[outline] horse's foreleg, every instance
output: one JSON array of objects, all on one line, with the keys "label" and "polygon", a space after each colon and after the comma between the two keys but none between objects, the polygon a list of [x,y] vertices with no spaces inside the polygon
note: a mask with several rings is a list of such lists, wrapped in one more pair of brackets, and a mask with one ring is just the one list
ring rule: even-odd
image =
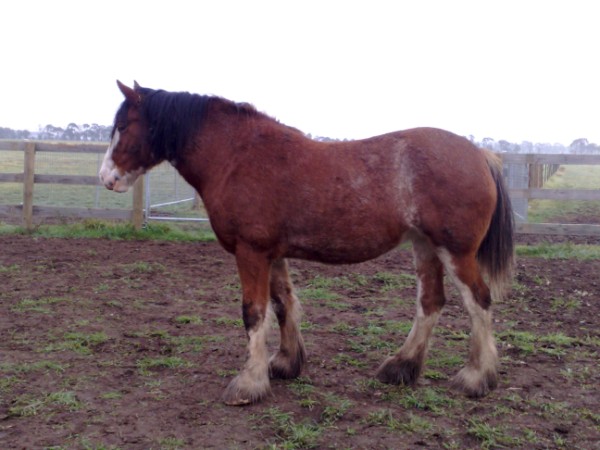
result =
[{"label": "horse's foreleg", "polygon": [[443,266],[429,242],[413,242],[415,262],[417,274],[417,311],[412,328],[405,342],[397,354],[386,359],[377,371],[377,378],[384,383],[412,385],[416,382],[422,370],[428,348],[429,339],[445,302],[443,282]]},{"label": "horse's foreleg", "polygon": [[490,309],[491,301],[490,290],[483,280],[475,256],[463,257],[452,257],[445,252],[440,256],[460,293],[471,320],[471,331],[469,360],[466,366],[459,371],[454,380],[454,385],[471,397],[480,397],[485,395],[497,385],[497,371],[498,359],[496,345],[492,330],[492,315]]},{"label": "horse's foreleg", "polygon": [[270,326],[268,302],[269,294],[269,284],[270,262],[266,257],[240,245],[236,251],[236,259],[243,292],[243,319],[249,341],[248,346],[248,359],[241,373],[230,382],[223,395],[223,401],[229,405],[242,405],[249,404],[259,401],[270,392],[270,385],[268,371],[268,352],[266,344],[267,333]]},{"label": "horse's foreleg", "polygon": [[272,265],[270,291],[272,303],[280,328],[280,350],[271,358],[269,370],[271,377],[287,379],[296,377],[300,374],[306,358],[304,343],[300,331],[300,304],[294,292],[293,286],[289,277],[286,259],[276,260]]}]

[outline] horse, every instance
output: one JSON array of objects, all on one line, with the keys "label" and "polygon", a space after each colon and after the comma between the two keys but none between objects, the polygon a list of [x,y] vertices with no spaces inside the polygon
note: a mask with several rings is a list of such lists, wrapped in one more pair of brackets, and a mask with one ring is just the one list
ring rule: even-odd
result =
[{"label": "horse", "polygon": [[[245,405],[260,401],[270,393],[270,378],[291,379],[299,376],[307,359],[300,327],[300,304],[289,276],[288,259],[296,258],[331,264],[357,263],[378,257],[406,241],[411,241],[417,278],[417,306],[412,328],[398,352],[384,360],[375,375],[383,383],[414,385],[422,372],[432,331],[446,301],[443,280],[446,272],[459,292],[471,322],[468,361],[453,379],[453,385],[470,397],[483,397],[498,385],[498,356],[492,329],[491,303],[506,296],[514,263],[514,227],[512,209],[502,175],[502,163],[496,155],[451,132],[433,128],[414,128],[360,140],[325,142],[313,140],[299,130],[283,124],[245,103],[237,103],[220,97],[150,89],[134,83],[133,88],[116,81],[124,99],[116,112],[110,142],[98,176],[107,189],[125,193],[139,176],[163,161],[169,161],[187,182],[196,189],[202,199],[213,230],[221,246],[235,257],[242,289],[242,315],[248,342],[248,357],[240,373],[230,381],[221,399],[228,405]],[[279,325],[280,343],[278,351],[269,358],[266,341],[273,311]]]}]

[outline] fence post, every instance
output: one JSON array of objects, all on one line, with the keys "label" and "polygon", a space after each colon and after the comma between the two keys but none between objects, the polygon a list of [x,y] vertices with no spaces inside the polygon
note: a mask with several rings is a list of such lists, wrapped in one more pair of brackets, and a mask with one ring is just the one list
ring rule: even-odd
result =
[{"label": "fence post", "polygon": [[35,156],[36,148],[34,142],[27,142],[24,153],[23,193],[23,222],[26,229],[30,231],[33,227],[33,195],[35,171]]},{"label": "fence post", "polygon": [[133,200],[132,219],[132,223],[135,229],[138,230],[142,228],[144,220],[144,183],[145,177],[141,175],[134,184],[133,189]]}]

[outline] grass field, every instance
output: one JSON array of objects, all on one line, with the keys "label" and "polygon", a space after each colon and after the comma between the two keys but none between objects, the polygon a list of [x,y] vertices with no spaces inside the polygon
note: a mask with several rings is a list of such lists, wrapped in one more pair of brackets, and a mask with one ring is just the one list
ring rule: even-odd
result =
[{"label": "grass field", "polygon": [[[595,216],[600,217],[600,202],[596,201],[568,201],[546,200],[530,200],[529,205],[528,218],[530,223],[535,223],[552,222],[554,218],[563,217],[567,215],[590,216]],[[550,189],[600,189],[600,166],[584,165],[564,165],[548,180],[544,187]]]}]

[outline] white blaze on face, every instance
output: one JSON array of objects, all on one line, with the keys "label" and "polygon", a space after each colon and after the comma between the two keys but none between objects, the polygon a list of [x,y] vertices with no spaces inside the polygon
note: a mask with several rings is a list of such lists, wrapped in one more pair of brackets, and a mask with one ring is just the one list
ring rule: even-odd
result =
[{"label": "white blaze on face", "polygon": [[126,192],[133,184],[141,173],[144,171],[140,169],[132,172],[123,172],[116,167],[112,158],[113,151],[119,142],[120,134],[118,130],[116,130],[109,146],[103,160],[99,175],[101,181],[107,189],[122,193]]}]

